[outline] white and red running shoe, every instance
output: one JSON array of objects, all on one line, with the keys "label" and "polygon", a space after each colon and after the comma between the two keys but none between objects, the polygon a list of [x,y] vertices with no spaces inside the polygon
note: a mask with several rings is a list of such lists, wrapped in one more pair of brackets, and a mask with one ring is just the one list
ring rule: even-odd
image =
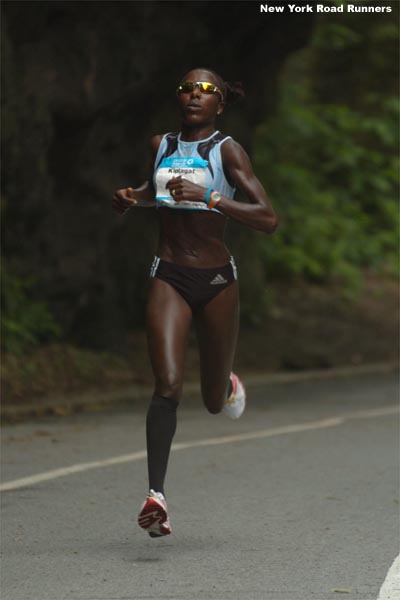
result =
[{"label": "white and red running shoe", "polygon": [[239,378],[235,373],[231,372],[230,377],[232,384],[232,392],[230,396],[226,401],[222,410],[226,415],[232,419],[237,419],[241,416],[245,409],[246,403],[246,394],[245,389],[243,384]]},{"label": "white and red running shoe", "polygon": [[167,535],[171,533],[171,529],[168,517],[166,500],[161,492],[156,492],[151,489],[148,494],[145,501],[142,506],[138,518],[138,523],[140,527],[147,531],[151,537],[158,537]]}]

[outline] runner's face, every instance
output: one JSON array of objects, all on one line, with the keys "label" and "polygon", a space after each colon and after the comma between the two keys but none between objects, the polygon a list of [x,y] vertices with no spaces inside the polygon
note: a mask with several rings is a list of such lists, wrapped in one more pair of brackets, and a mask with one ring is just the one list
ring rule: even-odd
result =
[{"label": "runner's face", "polygon": [[[218,93],[208,94],[202,93],[197,85],[192,92],[186,93],[181,93],[178,97],[178,101],[184,122],[189,125],[196,125],[213,123],[217,115],[221,113],[224,105]],[[204,81],[212,83],[218,87],[221,85],[212,74],[207,71],[199,70],[192,70],[185,75],[182,81]]]}]

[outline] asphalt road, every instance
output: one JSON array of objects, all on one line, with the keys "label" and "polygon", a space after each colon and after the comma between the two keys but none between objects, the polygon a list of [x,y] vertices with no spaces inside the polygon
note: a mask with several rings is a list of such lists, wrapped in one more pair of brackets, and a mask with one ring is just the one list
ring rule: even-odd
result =
[{"label": "asphalt road", "polygon": [[[248,408],[239,422],[208,414],[199,403],[192,402],[180,406],[175,450],[171,454],[166,490],[173,534],[163,539],[152,539],[136,525],[136,517],[147,490],[144,426],[145,407],[54,418],[5,427],[2,433],[2,481],[11,483],[2,494],[2,600],[112,600],[116,599],[233,600],[325,600],[339,598],[374,600],[399,549],[399,494],[398,376],[388,374],[253,387],[248,390]],[[56,471],[77,464],[75,472]],[[35,475],[49,473],[46,480],[38,481]],[[20,480],[34,475],[30,482]],[[111,465],[104,462],[115,457]]]}]

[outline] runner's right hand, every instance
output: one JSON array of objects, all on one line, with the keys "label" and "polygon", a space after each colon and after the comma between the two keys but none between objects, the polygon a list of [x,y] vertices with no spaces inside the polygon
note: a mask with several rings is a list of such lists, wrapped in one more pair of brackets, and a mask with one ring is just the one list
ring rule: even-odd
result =
[{"label": "runner's right hand", "polygon": [[129,188],[117,190],[114,194],[112,201],[112,206],[113,210],[119,214],[123,214],[132,207],[136,205],[137,201],[134,196],[136,195],[132,187],[127,187]]}]

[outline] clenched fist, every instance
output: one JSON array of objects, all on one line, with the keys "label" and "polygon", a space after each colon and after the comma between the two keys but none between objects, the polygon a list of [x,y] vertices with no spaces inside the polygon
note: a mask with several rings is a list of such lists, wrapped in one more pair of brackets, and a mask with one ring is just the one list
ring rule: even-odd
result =
[{"label": "clenched fist", "polygon": [[112,199],[112,204],[113,210],[119,214],[123,214],[132,207],[136,205],[138,201],[135,197],[135,190],[129,186],[128,188],[124,189],[117,190],[114,195]]},{"label": "clenched fist", "polygon": [[174,199],[178,202],[183,200],[188,201],[200,202],[205,202],[206,188],[200,186],[180,176],[171,178],[166,185]]}]

